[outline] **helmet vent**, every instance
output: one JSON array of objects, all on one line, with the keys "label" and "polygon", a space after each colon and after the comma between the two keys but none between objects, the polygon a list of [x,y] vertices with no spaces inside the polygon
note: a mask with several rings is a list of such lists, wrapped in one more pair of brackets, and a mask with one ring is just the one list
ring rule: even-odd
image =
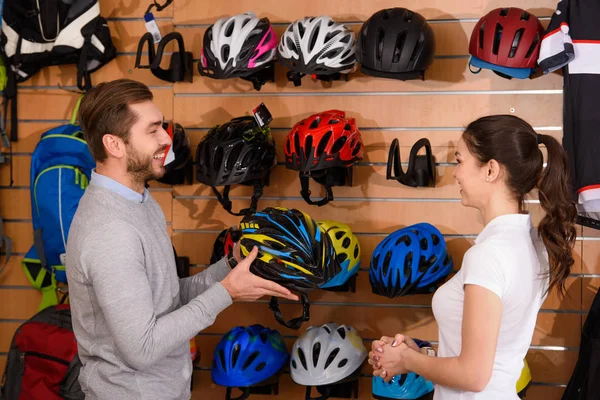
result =
[{"label": "helmet vent", "polygon": [[305,33],[305,29],[302,23],[298,23],[298,31],[300,38],[304,38],[303,37]]},{"label": "helmet vent", "polygon": [[359,248],[358,243],[356,246],[355,244],[354,253],[354,258],[357,258],[359,254]]},{"label": "helmet vent", "polygon": [[317,25],[313,31],[312,30],[310,38],[309,40],[308,51],[312,52],[316,43],[320,31],[320,27]]},{"label": "helmet vent", "polygon": [[361,149],[361,143],[359,143],[361,142],[357,143],[352,152],[352,156],[356,156],[359,152]]},{"label": "helmet vent", "polygon": [[341,231],[337,231],[334,236],[335,236],[336,240],[339,240],[344,236],[345,232],[344,232],[340,230]]},{"label": "helmet vent", "polygon": [[351,39],[352,41],[352,36],[351,34],[347,34],[339,40],[339,42],[344,43],[350,43]]},{"label": "helmet vent", "polygon": [[245,362],[242,368],[243,371],[245,371],[255,360],[259,355],[259,353],[260,352],[256,351],[252,353]]},{"label": "helmet vent", "polygon": [[346,237],[343,241],[342,243],[342,247],[346,249],[348,249],[351,243],[351,242],[350,238]]},{"label": "helmet vent", "polygon": [[229,38],[232,35],[234,27],[234,20],[230,20],[226,27],[224,31],[224,36]]},{"label": "helmet vent", "polygon": [[227,60],[229,59],[230,49],[229,45],[223,45],[221,49],[221,57],[223,60]]},{"label": "helmet vent", "polygon": [[241,347],[239,343],[236,343],[233,348],[232,353],[232,367],[235,368],[237,361],[239,357],[240,351],[240,347]]},{"label": "helmet vent", "polygon": [[336,258],[337,258],[338,263],[341,264],[347,259],[347,255],[344,253],[339,253]]},{"label": "helmet vent", "polygon": [[329,131],[325,133],[325,134],[321,139],[318,145],[317,150],[317,157],[320,157],[329,143],[329,141],[332,135],[332,131]]},{"label": "helmet vent", "polygon": [[313,364],[315,368],[316,368],[321,349],[321,344],[318,342],[316,342],[313,346],[312,354],[313,356]]},{"label": "helmet vent", "polygon": [[339,327],[337,330],[338,333],[342,339],[345,339],[346,335],[346,332],[344,328],[343,327]]},{"label": "helmet vent", "polygon": [[533,41],[525,56],[525,58],[527,58],[531,57],[532,53],[535,51],[540,40],[540,37],[539,32],[537,32]]},{"label": "helmet vent", "polygon": [[502,37],[503,28],[501,24],[497,23],[495,29],[493,41],[493,45],[492,52],[494,55],[498,55],[499,45],[500,45],[500,41]]},{"label": "helmet vent", "polygon": [[266,364],[264,361],[257,365],[257,367],[255,369],[256,372],[259,372],[263,370],[266,365]]},{"label": "helmet vent", "polygon": [[387,275],[389,268],[392,255],[392,251],[388,251],[385,256],[384,261],[383,259],[382,271],[383,275]]},{"label": "helmet vent", "polygon": [[309,158],[313,150],[312,144],[313,142],[313,138],[311,135],[307,135],[306,139],[305,140],[305,147],[304,149],[306,158]]},{"label": "helmet vent", "polygon": [[345,358],[338,363],[338,368],[343,368],[348,362],[348,360],[349,359]]},{"label": "helmet vent", "polygon": [[483,49],[484,36],[485,26],[486,25],[485,22],[481,25],[479,32],[479,48],[482,49]]},{"label": "helmet vent", "polygon": [[502,8],[499,13],[500,16],[505,17],[508,15],[509,9],[507,8]]},{"label": "helmet vent", "polygon": [[301,348],[299,348],[297,349],[298,353],[298,357],[301,363],[305,370],[308,370],[306,360],[305,354]]},{"label": "helmet vent", "polygon": [[335,142],[332,148],[331,152],[334,154],[339,152],[347,141],[347,137],[345,136],[340,136]]},{"label": "helmet vent", "polygon": [[382,60],[383,46],[384,33],[383,29],[379,28],[378,27],[377,44],[376,58],[377,62]]},{"label": "helmet vent", "polygon": [[289,50],[290,50],[294,51],[296,47],[294,42],[290,37],[286,37],[286,41],[285,42]]},{"label": "helmet vent", "polygon": [[389,18],[389,13],[387,9],[385,10],[383,10],[382,17],[383,20],[388,20]]},{"label": "helmet vent", "polygon": [[530,18],[530,13],[529,13],[525,11],[523,11],[520,18],[523,21],[528,21]]},{"label": "helmet vent", "polygon": [[309,129],[315,129],[319,127],[320,121],[320,117],[316,117],[311,123],[309,127]]},{"label": "helmet vent", "polygon": [[516,32],[512,42],[511,47],[508,58],[514,58],[515,55],[522,36],[525,30],[524,28],[519,28]]},{"label": "helmet vent", "polygon": [[327,369],[330,364],[332,363],[339,352],[340,350],[341,349],[337,348],[333,350],[328,357],[325,364],[324,369]]}]

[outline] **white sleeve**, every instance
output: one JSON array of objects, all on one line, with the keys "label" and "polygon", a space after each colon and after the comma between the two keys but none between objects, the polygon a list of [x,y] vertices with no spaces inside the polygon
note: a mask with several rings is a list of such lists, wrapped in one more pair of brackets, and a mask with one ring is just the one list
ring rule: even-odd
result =
[{"label": "white sleeve", "polygon": [[474,246],[467,251],[464,256],[462,265],[463,285],[472,284],[485,288],[493,292],[502,300],[508,286],[506,271],[503,270],[500,258],[496,255],[494,250],[487,246],[480,244]]},{"label": "white sleeve", "polygon": [[570,29],[569,22],[569,1],[565,0],[559,2],[557,8],[550,21],[542,40],[538,59],[538,63],[545,75],[565,66],[573,60],[575,56],[574,47],[569,33]]}]

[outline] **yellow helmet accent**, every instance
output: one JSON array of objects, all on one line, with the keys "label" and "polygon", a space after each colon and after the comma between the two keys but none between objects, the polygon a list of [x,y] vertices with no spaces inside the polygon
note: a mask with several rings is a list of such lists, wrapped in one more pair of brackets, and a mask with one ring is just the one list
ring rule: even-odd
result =
[{"label": "yellow helmet accent", "polygon": [[342,267],[346,264],[346,260],[349,260],[346,267],[347,271],[349,272],[358,267],[360,260],[360,244],[357,237],[352,232],[348,225],[336,221],[328,220],[318,222],[322,230],[328,234],[332,242],[339,262]]},{"label": "yellow helmet accent", "polygon": [[529,368],[528,364],[526,360],[524,360],[524,366],[521,372],[521,374],[516,384],[516,391],[520,398],[524,397],[527,389],[532,379],[531,372]]}]

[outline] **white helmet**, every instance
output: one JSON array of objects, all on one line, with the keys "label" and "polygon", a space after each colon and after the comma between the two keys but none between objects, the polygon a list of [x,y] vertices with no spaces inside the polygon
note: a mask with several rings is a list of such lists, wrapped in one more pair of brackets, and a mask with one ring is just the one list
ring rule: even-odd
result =
[{"label": "white helmet", "polygon": [[203,48],[198,69],[201,75],[219,79],[248,75],[265,67],[275,58],[277,39],[268,18],[258,18],[253,12],[243,13],[229,18],[221,18],[208,28],[203,37]]},{"label": "white helmet", "polygon": [[290,363],[291,376],[294,382],[306,386],[318,386],[339,383],[357,372],[368,354],[358,333],[353,327],[345,325],[338,325],[334,323],[328,323],[321,326],[311,326],[298,338],[292,349]]},{"label": "white helmet", "polygon": [[355,54],[355,33],[343,24],[337,23],[328,16],[308,17],[291,23],[281,37],[278,47],[278,52],[281,63],[293,72],[304,74],[330,75],[337,73],[350,73],[354,68],[356,63]]}]

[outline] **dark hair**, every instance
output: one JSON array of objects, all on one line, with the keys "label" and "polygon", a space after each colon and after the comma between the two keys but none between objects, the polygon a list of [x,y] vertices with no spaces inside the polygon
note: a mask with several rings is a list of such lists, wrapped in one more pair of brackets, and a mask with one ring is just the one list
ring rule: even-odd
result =
[{"label": "dark hair", "polygon": [[[576,207],[572,200],[569,184],[568,156],[561,145],[554,137],[547,135],[538,135],[528,123],[518,117],[510,115],[493,115],[477,119],[466,127],[463,138],[470,152],[483,164],[493,159],[503,166],[507,172],[506,183],[518,202],[520,210],[523,210],[525,196],[537,186],[541,205],[546,214],[540,222],[538,228],[538,233],[548,251],[550,266],[548,273],[550,281],[548,292],[557,286],[561,295],[565,294],[565,281],[574,262],[572,251],[576,236],[575,222],[577,215]],[[538,143],[544,144],[548,154],[547,167],[543,169],[543,156]]]},{"label": "dark hair", "polygon": [[111,134],[119,137],[127,143],[130,135],[130,129],[137,120],[137,115],[128,105],[153,100],[153,94],[145,84],[129,79],[119,79],[108,82],[104,82],[89,90],[83,99],[79,111],[79,118],[85,139],[96,162],[103,162],[108,157],[102,140],[105,134]]}]

